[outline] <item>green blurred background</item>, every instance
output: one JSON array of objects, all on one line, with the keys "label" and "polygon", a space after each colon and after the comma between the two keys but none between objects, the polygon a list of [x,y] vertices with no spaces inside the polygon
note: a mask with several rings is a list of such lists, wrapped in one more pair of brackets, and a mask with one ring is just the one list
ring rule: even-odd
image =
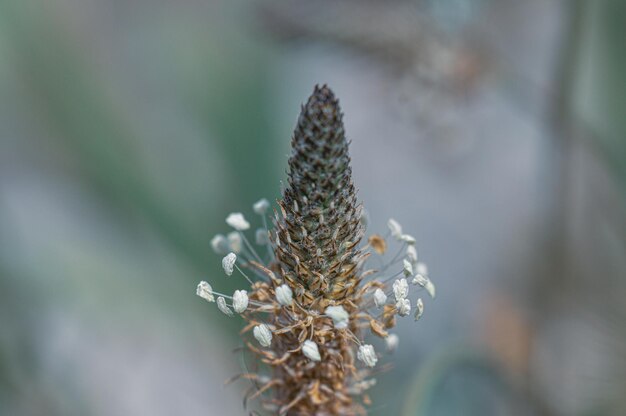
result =
[{"label": "green blurred background", "polygon": [[206,278],[222,291],[232,291],[239,283],[221,278],[219,258],[210,251],[211,236],[228,231],[223,218],[233,210],[252,216],[251,204],[263,196],[274,201],[280,194],[292,130],[301,104],[317,83],[329,83],[341,100],[359,194],[371,216],[371,232],[382,231],[389,216],[397,219],[418,239],[418,250],[438,288],[438,300],[428,303],[422,321],[399,323],[400,349],[393,359],[395,369],[378,377],[371,414],[443,415],[626,415],[626,81],[626,4],[620,1],[371,0],[241,1],[4,0],[0,4],[0,415],[240,415],[245,382],[224,387],[222,382],[241,370],[237,320],[225,317],[194,295],[197,282]]}]

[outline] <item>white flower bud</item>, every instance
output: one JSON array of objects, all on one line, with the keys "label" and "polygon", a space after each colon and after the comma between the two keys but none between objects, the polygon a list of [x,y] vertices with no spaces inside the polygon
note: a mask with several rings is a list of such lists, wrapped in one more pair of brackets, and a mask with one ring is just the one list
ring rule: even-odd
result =
[{"label": "white flower bud", "polygon": [[399,337],[395,334],[391,334],[386,338],[385,339],[386,347],[388,352],[393,352],[397,349],[399,342]]},{"label": "white flower bud", "polygon": [[253,204],[253,209],[256,214],[263,215],[265,214],[270,206],[270,204],[268,200],[264,198],[263,198]]},{"label": "white flower bud", "polygon": [[226,274],[226,275],[231,276],[233,272],[233,271],[237,258],[236,254],[235,254],[231,252],[222,259],[222,266]]},{"label": "white flower bud", "polygon": [[389,219],[387,225],[391,232],[391,234],[394,238],[398,239],[401,237],[402,233],[402,228],[400,224],[395,220],[393,219]]},{"label": "white flower bud", "polygon": [[217,299],[217,305],[219,310],[223,313],[228,316],[233,316],[233,314],[232,310],[228,307],[224,298],[225,297],[219,296]]},{"label": "white flower bud", "polygon": [[396,307],[398,311],[398,315],[402,317],[408,316],[410,314],[411,308],[410,300],[405,298],[398,300],[396,304]]},{"label": "white flower bud", "polygon": [[385,304],[387,300],[387,296],[382,289],[378,288],[377,288],[374,293],[374,301],[377,308],[381,308]]},{"label": "white flower bud", "polygon": [[256,230],[255,236],[255,240],[257,245],[266,245],[270,242],[268,232],[265,228],[260,228]]},{"label": "white flower bud", "polygon": [[224,254],[228,251],[228,247],[229,245],[227,240],[223,235],[219,234],[213,237],[210,243],[213,251],[217,254]]},{"label": "white flower bud", "polygon": [[228,244],[230,251],[234,252],[235,253],[240,253],[242,249],[242,242],[243,244],[242,238],[239,232],[234,231],[234,232],[229,233],[227,236]]},{"label": "white flower bud", "polygon": [[196,294],[209,302],[215,302],[215,300],[213,294],[212,288],[209,283],[205,281],[201,281],[198,285],[197,287]]},{"label": "white flower bud", "polygon": [[403,262],[403,272],[406,277],[408,277],[412,275],[413,273],[413,268],[411,262],[406,259],[404,259]]},{"label": "white flower bud", "polygon": [[394,281],[393,286],[393,291],[396,302],[407,297],[408,295],[409,289],[407,281],[405,278],[401,278]]},{"label": "white flower bud", "polygon": [[411,263],[413,265],[417,264],[418,254],[417,256],[417,251],[414,245],[409,245],[407,248],[406,252],[407,258]]},{"label": "white flower bud", "polygon": [[226,223],[230,226],[236,230],[240,231],[244,231],[250,228],[250,224],[249,224],[241,213],[231,213],[226,219]]},{"label": "white flower bud", "polygon": [[233,307],[234,311],[240,314],[244,312],[247,309],[249,300],[248,299],[247,292],[244,290],[236,290],[233,295]]},{"label": "white flower bud", "polygon": [[302,349],[304,355],[308,358],[313,361],[321,361],[321,357],[316,343],[310,340],[306,340],[303,344]]},{"label": "white flower bud", "polygon": [[347,311],[341,306],[328,306],[325,311],[325,314],[329,316],[333,321],[334,327],[337,329],[345,329],[348,325],[349,319],[349,315]]},{"label": "white flower bud", "polygon": [[409,245],[413,245],[417,242],[416,241],[414,237],[408,234],[402,234],[399,238],[399,240],[404,242],[408,244]]},{"label": "white flower bud", "polygon": [[265,347],[269,347],[271,345],[272,337],[272,333],[266,324],[261,324],[253,327],[253,334],[254,336],[261,346]]},{"label": "white flower bud", "polygon": [[357,354],[357,358],[364,363],[369,367],[374,367],[378,359],[375,352],[373,346],[368,344],[364,344],[359,347]]},{"label": "white flower bud", "polygon": [[423,314],[424,310],[424,306],[423,302],[421,298],[418,298],[417,301],[416,306],[416,310],[414,318],[415,318],[415,321],[419,320]]},{"label": "white flower bud", "polygon": [[284,306],[287,306],[291,305],[293,298],[293,293],[290,287],[286,284],[282,284],[276,288],[276,298],[279,303]]}]

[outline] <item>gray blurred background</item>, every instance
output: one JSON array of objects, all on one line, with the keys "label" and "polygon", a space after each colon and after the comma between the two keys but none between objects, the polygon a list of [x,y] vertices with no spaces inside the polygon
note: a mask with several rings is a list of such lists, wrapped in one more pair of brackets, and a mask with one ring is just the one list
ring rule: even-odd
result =
[{"label": "gray blurred background", "polygon": [[626,3],[619,1],[412,0],[202,1],[9,0],[0,3],[0,415],[242,415],[243,382],[224,387],[223,382],[242,368],[237,331],[241,322],[222,315],[193,294],[198,280],[207,279],[226,292],[238,285],[224,278],[208,243],[214,234],[226,232],[225,215],[240,210],[251,217],[251,204],[263,196],[274,201],[280,194],[291,134],[300,106],[316,83],[328,83],[340,98],[351,148],[354,178],[371,219],[370,232],[381,232],[392,216],[417,238],[420,257],[427,262],[438,292],[419,323],[399,321],[400,346],[393,370],[380,376],[373,395],[372,415],[626,415],[626,51]]}]

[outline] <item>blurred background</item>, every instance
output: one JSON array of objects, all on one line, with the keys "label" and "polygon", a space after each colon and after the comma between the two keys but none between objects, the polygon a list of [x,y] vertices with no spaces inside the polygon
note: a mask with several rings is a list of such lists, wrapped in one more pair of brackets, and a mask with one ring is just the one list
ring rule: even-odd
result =
[{"label": "blurred background", "polygon": [[419,323],[399,321],[400,346],[391,372],[380,375],[371,415],[625,415],[626,406],[626,2],[569,0],[300,0],[296,1],[156,0],[12,0],[0,2],[0,415],[242,415],[243,382],[224,387],[224,381],[241,370],[237,331],[242,322],[225,317],[195,295],[196,282],[206,278],[225,293],[238,284],[224,278],[209,244],[212,235],[228,231],[223,219],[233,210],[252,216],[251,204],[260,198],[277,199],[284,176],[290,136],[300,108],[316,83],[328,83],[340,98],[351,148],[355,181],[370,216],[370,232],[384,232],[387,219],[394,216],[416,238],[421,259],[427,262],[438,292]]}]

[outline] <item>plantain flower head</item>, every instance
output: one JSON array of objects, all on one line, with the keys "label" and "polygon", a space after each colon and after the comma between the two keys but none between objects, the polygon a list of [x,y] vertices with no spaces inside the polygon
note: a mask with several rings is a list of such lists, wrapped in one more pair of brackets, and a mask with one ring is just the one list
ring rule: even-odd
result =
[{"label": "plantain flower head", "polygon": [[[217,308],[226,315],[242,320],[243,346],[256,359],[242,377],[253,382],[256,388],[244,399],[257,398],[269,413],[280,415],[364,415],[370,403],[369,391],[377,383],[370,375],[385,368],[377,368],[379,358],[369,338],[379,337],[390,352],[398,347],[398,336],[388,332],[396,325],[396,318],[410,315],[414,292],[425,290],[434,298],[435,290],[424,264],[418,262],[415,238],[403,232],[402,226],[394,219],[387,221],[388,230],[366,235],[367,215],[358,198],[353,180],[349,148],[338,100],[327,86],[317,86],[302,108],[294,129],[287,167],[287,178],[281,197],[272,211],[268,199],[260,199],[251,206],[255,214],[254,226],[238,211],[227,216],[226,223],[235,230],[224,236],[219,234],[210,241],[213,251],[222,256],[222,268],[229,279],[244,285],[231,296],[217,292],[206,282],[200,282],[195,293],[209,302],[216,300]],[[417,300],[415,319],[421,318],[424,310],[422,300]],[[412,286],[407,282],[413,275]]]}]

